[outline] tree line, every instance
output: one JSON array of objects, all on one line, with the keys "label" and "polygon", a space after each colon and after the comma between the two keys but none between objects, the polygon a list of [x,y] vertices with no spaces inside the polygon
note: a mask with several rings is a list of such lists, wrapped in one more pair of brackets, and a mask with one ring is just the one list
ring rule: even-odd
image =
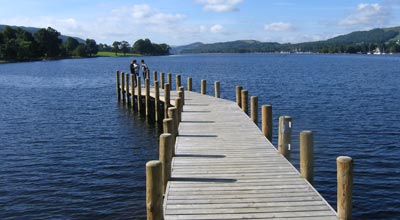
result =
[{"label": "tree line", "polygon": [[97,44],[95,40],[91,39],[87,39],[83,42],[80,42],[76,39],[72,37],[67,37],[64,41],[60,39],[61,33],[51,27],[39,29],[32,33],[19,27],[14,28],[6,25],[1,32],[0,30],[0,60],[9,61],[25,61],[47,59],[55,59],[71,57],[91,57],[96,55],[99,51],[110,52],[121,53],[125,55],[129,53],[144,55],[169,55],[170,46],[166,44],[157,44],[153,43],[148,39],[139,39],[132,46],[126,41],[116,41],[110,46],[106,44]]},{"label": "tree line", "polygon": [[103,44],[99,44],[99,51],[110,52],[114,52],[116,56],[119,53],[125,55],[129,53],[154,56],[163,55],[167,55],[171,54],[169,52],[171,48],[170,46],[164,43],[160,44],[152,43],[149,39],[145,38],[147,39],[140,39],[135,42],[132,46],[126,41],[114,41],[112,45]]},{"label": "tree line", "polygon": [[11,61],[25,61],[43,59],[53,59],[76,56],[81,57],[89,57],[97,54],[98,48],[95,40],[91,39],[86,39],[85,43],[80,43],[75,38],[69,37],[63,42],[60,38],[60,32],[50,27],[40,29],[32,34],[31,32],[26,31],[19,27],[13,28],[9,26],[5,26],[4,29],[0,33],[0,60]]},{"label": "tree line", "polygon": [[379,29],[375,29],[368,31],[359,31],[344,35],[339,36],[323,41],[308,42],[295,44],[287,43],[283,44],[270,42],[248,41],[236,41],[208,44],[198,44],[194,47],[190,47],[187,49],[182,49],[179,53],[249,53],[262,52],[267,53],[282,52],[303,52],[326,53],[372,53],[378,51],[378,50],[383,53],[400,53],[400,27],[392,27],[394,28]]}]

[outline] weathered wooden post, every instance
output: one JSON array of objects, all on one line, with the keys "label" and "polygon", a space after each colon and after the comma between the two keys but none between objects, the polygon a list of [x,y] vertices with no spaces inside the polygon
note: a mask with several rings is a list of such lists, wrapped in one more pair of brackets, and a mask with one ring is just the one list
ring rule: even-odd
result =
[{"label": "weathered wooden post", "polygon": [[159,93],[160,94],[159,82],[157,81],[154,82],[155,93],[154,110],[154,118],[156,122],[160,120],[160,111],[159,113],[160,105]]},{"label": "weathered wooden post", "polygon": [[130,81],[129,83],[130,79],[129,81],[130,77],[129,74],[124,75],[126,76],[126,93],[127,105],[128,107],[131,103],[130,104],[131,99],[130,94],[131,96],[130,91]]},{"label": "weathered wooden post", "polygon": [[[167,118],[163,119],[163,133],[170,133],[172,137],[172,147],[174,148],[175,144],[176,136],[174,126],[174,120],[171,118]],[[173,148],[173,150],[171,151],[175,152]],[[174,157],[174,154],[173,155]]]},{"label": "weathered wooden post", "polygon": [[182,106],[181,102],[182,102],[180,97],[177,97],[175,100],[175,106],[177,109],[177,116],[178,122],[181,122],[181,116],[182,112],[181,108]]},{"label": "weathered wooden post", "polygon": [[251,96],[251,118],[254,123],[258,125],[258,97],[256,96]]},{"label": "weathered wooden post", "polygon": [[189,77],[187,79],[187,89],[188,91],[192,91],[192,79],[193,78]]},{"label": "weathered wooden post", "polygon": [[270,105],[263,105],[262,108],[262,132],[265,137],[271,142],[272,142],[272,106]]},{"label": "weathered wooden post", "polygon": [[158,160],[154,160],[146,163],[146,200],[147,220],[163,220],[163,192],[162,171],[162,163]]},{"label": "weathered wooden post", "polygon": [[205,95],[206,93],[206,80],[201,80],[201,94]]},{"label": "weathered wooden post", "polygon": [[244,113],[245,112],[247,115],[248,113],[248,91],[246,90],[242,90],[241,93],[241,107]]},{"label": "weathered wooden post", "polygon": [[[179,90],[181,93],[178,92],[178,96],[182,99],[182,107],[185,103],[185,95],[183,94],[185,94],[184,90],[185,91],[183,86],[182,85],[179,89]],[[183,109],[182,110],[183,112]]]},{"label": "weathered wooden post", "polygon": [[236,101],[237,105],[241,108],[242,99],[241,98],[241,92],[243,89],[243,87],[241,86],[236,86]]},{"label": "weathered wooden post", "polygon": [[300,171],[303,177],[311,184],[313,184],[314,176],[314,141],[313,132],[311,131],[302,131],[300,134]]},{"label": "weathered wooden post", "polygon": [[150,110],[151,112],[150,105],[150,80],[151,79],[147,78],[145,80],[145,107],[146,115],[147,117],[151,114]]},{"label": "weathered wooden post", "polygon": [[139,76],[137,76],[137,86],[138,90],[137,99],[137,107],[139,114],[142,110],[142,101],[141,94],[142,94],[141,87],[141,77]]},{"label": "weathered wooden post", "polygon": [[135,95],[135,74],[131,74],[131,95],[132,99],[131,101],[132,105],[132,109],[136,110],[135,109],[135,98],[136,100]]},{"label": "weathered wooden post", "polygon": [[167,76],[168,80],[167,78],[167,82],[170,86],[171,91],[172,89],[172,74],[170,73],[169,72]]},{"label": "weathered wooden post", "polygon": [[165,79],[165,74],[166,73],[162,72],[160,74],[160,80],[161,88],[164,89]]},{"label": "weathered wooden post", "polygon": [[353,158],[346,156],[341,156],[337,158],[337,209],[339,220],[352,220],[352,201],[353,179]]},{"label": "weathered wooden post", "polygon": [[181,86],[181,75],[177,74],[176,77],[176,91],[179,91],[179,89]]},{"label": "weathered wooden post", "polygon": [[164,133],[160,135],[159,146],[159,160],[161,161],[162,165],[162,173],[163,191],[164,193],[167,186],[167,184],[171,177],[171,172],[172,152],[172,135],[169,133]]},{"label": "weathered wooden post", "polygon": [[214,85],[215,91],[215,96],[216,98],[220,98],[220,82],[219,81],[215,81]]},{"label": "weathered wooden post", "polygon": [[168,109],[170,106],[170,83],[169,85],[168,83],[164,85],[164,118],[168,118]]},{"label": "weathered wooden post", "polygon": [[[158,81],[157,71],[153,71],[153,82]],[[155,84],[154,85],[155,87]]]},{"label": "weathered wooden post", "polygon": [[168,117],[173,119],[174,123],[173,129],[174,127],[175,135],[178,136],[179,134],[178,130],[179,126],[178,115],[178,111],[176,107],[169,107],[168,110]]},{"label": "weathered wooden post", "polygon": [[118,71],[116,71],[116,87],[117,85],[116,89],[118,102],[122,101],[121,100],[121,90],[120,85],[121,87],[120,82],[120,72]]},{"label": "weathered wooden post", "polygon": [[121,77],[121,89],[122,93],[121,91],[122,98],[122,102],[124,103],[126,102],[125,95],[125,74],[126,73],[122,72]]},{"label": "weathered wooden post", "polygon": [[288,160],[290,160],[290,150],[291,144],[292,124],[292,118],[289,116],[280,116],[279,119],[279,128],[278,149],[281,154]]}]

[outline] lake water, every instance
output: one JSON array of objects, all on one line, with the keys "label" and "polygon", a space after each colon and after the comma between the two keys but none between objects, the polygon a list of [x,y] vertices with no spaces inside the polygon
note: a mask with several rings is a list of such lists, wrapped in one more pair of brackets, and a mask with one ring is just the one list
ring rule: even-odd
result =
[{"label": "lake water", "polygon": [[[161,126],[153,123],[119,105],[116,100],[115,87],[115,70],[128,71],[130,58],[94,58],[43,62],[0,64],[0,219],[145,219],[145,162],[158,158],[158,138]],[[185,85],[186,77],[192,77],[194,90],[200,91],[200,79],[207,79],[208,94],[213,95],[212,85],[215,80],[221,81],[221,97],[234,101],[236,85],[240,85],[259,98],[259,105],[272,103],[274,120],[273,143],[277,142],[277,120],[280,115],[290,115],[293,119],[293,134],[292,161],[295,166],[299,167],[298,136],[301,130],[315,131],[315,187],[334,208],[336,207],[336,157],[342,155],[353,156],[355,169],[353,200],[353,219],[400,219],[400,96],[400,56],[334,55],[282,55],[260,54],[218,54],[214,55],[191,55],[160,57],[144,57],[152,70],[181,74]]]}]

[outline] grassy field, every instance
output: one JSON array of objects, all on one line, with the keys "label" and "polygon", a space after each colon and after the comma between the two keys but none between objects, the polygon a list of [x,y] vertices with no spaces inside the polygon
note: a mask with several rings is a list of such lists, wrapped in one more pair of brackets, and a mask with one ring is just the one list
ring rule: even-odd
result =
[{"label": "grassy field", "polygon": [[132,56],[141,56],[140,54],[126,53],[125,55],[122,53],[118,53],[116,56],[115,52],[99,52],[98,51],[97,56],[110,57],[117,57]]}]

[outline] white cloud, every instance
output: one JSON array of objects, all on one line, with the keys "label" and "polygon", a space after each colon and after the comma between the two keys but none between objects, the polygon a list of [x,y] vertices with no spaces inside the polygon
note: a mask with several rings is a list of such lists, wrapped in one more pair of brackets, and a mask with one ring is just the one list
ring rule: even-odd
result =
[{"label": "white cloud", "polygon": [[344,19],[339,22],[340,25],[349,26],[354,26],[358,25],[367,26],[381,26],[385,25],[388,21],[390,16],[391,16],[391,12],[390,8],[382,6],[382,5],[377,3],[373,4],[372,4],[363,3],[358,5],[356,10],[350,15]]},{"label": "white cloud", "polygon": [[208,11],[223,12],[227,12],[231,11],[238,10],[237,5],[243,1],[244,0],[196,0],[196,2],[197,2],[204,5],[204,10]]},{"label": "white cloud", "polygon": [[203,25],[202,24],[199,28],[199,32],[202,33],[206,32],[206,27]]},{"label": "white cloud", "polygon": [[295,29],[291,23],[280,22],[277,22],[273,23],[264,25],[264,29],[268,31],[277,32],[283,32],[294,31]]},{"label": "white cloud", "polygon": [[214,26],[210,27],[210,32],[213,33],[222,33],[224,31],[224,27],[222,25],[216,24],[217,25],[212,25]]}]

